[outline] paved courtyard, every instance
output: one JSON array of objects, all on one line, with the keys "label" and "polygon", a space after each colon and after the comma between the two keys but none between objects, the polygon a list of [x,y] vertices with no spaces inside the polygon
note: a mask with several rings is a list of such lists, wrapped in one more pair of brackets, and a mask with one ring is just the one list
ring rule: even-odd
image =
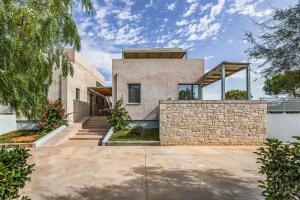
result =
[{"label": "paved courtyard", "polygon": [[261,199],[260,190],[257,186],[257,180],[261,178],[257,171],[256,157],[253,153],[257,147],[212,147],[202,146],[194,147],[190,146],[150,147],[71,147],[59,147],[32,149],[31,161],[36,163],[35,170],[32,176],[32,181],[26,185],[22,193],[28,195],[34,200],[38,199],[53,200],[85,200],[104,199],[155,200],[182,199],[187,200],[192,199],[209,200],[220,199],[224,200],[241,199],[246,200]]}]

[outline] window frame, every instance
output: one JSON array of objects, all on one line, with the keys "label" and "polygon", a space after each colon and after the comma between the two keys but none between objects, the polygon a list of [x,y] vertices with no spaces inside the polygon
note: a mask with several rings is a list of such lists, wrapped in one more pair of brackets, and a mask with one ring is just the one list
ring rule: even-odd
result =
[{"label": "window frame", "polygon": [[[127,91],[128,89],[127,93],[128,97],[127,95],[127,104],[132,105],[137,105],[141,104],[141,83],[128,83],[127,86]],[[139,101],[137,102],[130,102],[130,86],[131,86],[133,85],[138,85],[139,87]]]},{"label": "window frame", "polygon": [[[200,94],[200,86],[201,88],[200,84],[196,84],[184,83],[179,83],[178,86],[178,100],[188,100],[186,101],[194,100],[199,100],[201,99]],[[191,86],[191,97],[193,98],[189,99],[180,99],[180,95],[179,94],[180,90],[180,86]],[[198,98],[196,98],[198,99],[194,98],[194,86],[198,86]]]},{"label": "window frame", "polygon": [[81,92],[79,88],[76,88],[75,97],[76,100],[80,101],[80,94]]}]

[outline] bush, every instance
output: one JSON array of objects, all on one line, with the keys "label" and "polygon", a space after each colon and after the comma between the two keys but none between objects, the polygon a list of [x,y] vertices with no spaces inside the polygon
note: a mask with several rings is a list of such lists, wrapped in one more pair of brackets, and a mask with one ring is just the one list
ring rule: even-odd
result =
[{"label": "bush", "polygon": [[289,144],[283,144],[279,140],[275,139],[268,139],[266,142],[267,148],[260,148],[256,154],[258,154],[258,163],[262,164],[259,172],[265,176],[265,180],[259,181],[259,185],[263,190],[262,194],[266,199],[273,200],[294,200],[299,199],[300,195],[300,137],[298,137],[297,142]]},{"label": "bush", "polygon": [[228,100],[243,100],[247,99],[247,92],[243,90],[238,90],[238,89],[236,90],[231,90],[226,92],[225,95],[225,99]]},{"label": "bush", "polygon": [[46,103],[40,106],[38,110],[38,115],[39,127],[43,130],[47,132],[49,132],[56,128],[57,128],[60,126],[69,124],[68,123],[68,116],[69,115],[65,114],[65,109],[63,108],[63,104],[58,100],[56,101],[49,101]]},{"label": "bush", "polygon": [[[17,199],[21,196],[18,195],[20,189],[24,187],[26,181],[30,181],[29,175],[32,173],[34,165],[27,164],[27,160],[29,156],[28,150],[15,148],[16,149],[0,149],[0,199]],[[28,199],[26,196],[21,199]]]},{"label": "bush", "polygon": [[109,109],[108,110],[108,117],[107,117],[109,122],[114,128],[114,132],[127,129],[129,124],[131,120],[131,118],[128,113],[126,109],[122,106],[123,102],[123,100],[121,99],[119,100],[118,100],[113,108]]},{"label": "bush", "polygon": [[141,126],[136,126],[132,128],[130,132],[132,134],[141,136],[139,135],[142,135],[144,132],[144,128]]}]

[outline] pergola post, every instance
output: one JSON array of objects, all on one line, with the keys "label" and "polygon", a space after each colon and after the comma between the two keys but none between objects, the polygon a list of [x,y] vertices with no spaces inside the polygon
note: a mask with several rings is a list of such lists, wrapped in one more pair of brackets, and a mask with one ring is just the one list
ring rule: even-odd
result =
[{"label": "pergola post", "polygon": [[247,99],[250,100],[251,100],[251,86],[250,88],[251,83],[250,74],[250,63],[246,68],[246,80],[247,94]]},{"label": "pergola post", "polygon": [[222,65],[221,72],[221,99],[224,100],[225,100],[225,67],[226,66]]}]

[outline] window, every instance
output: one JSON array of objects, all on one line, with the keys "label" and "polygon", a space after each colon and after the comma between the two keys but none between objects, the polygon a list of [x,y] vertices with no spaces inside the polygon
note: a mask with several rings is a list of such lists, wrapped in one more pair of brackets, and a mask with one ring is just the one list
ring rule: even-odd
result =
[{"label": "window", "polygon": [[141,101],[141,85],[139,84],[128,84],[128,103],[140,103]]},{"label": "window", "polygon": [[76,88],[76,100],[80,100],[80,89],[78,88]]},{"label": "window", "polygon": [[199,100],[199,92],[200,94],[199,89],[200,89],[199,85],[185,84],[179,84],[179,100]]}]

